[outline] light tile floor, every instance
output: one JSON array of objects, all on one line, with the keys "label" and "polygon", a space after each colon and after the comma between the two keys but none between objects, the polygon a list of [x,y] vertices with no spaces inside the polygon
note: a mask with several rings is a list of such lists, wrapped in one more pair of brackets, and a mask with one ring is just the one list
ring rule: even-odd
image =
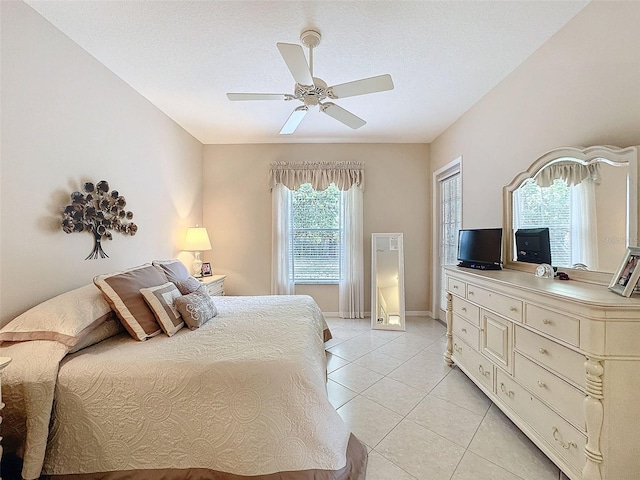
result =
[{"label": "light tile floor", "polygon": [[560,480],[566,479],[552,462],[458,369],[446,366],[443,359],[445,344],[445,328],[442,323],[427,317],[408,317],[406,332],[371,330],[369,318],[361,320],[326,318],[334,338],[326,343],[328,364],[328,393],[331,402],[351,430],[369,449],[367,480]]}]

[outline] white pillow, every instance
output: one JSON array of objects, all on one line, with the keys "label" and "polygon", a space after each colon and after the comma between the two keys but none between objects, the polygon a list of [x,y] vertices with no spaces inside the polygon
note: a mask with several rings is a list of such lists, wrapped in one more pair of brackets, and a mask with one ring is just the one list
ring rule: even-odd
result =
[{"label": "white pillow", "polygon": [[0,330],[0,341],[12,341],[49,340],[57,341],[71,347],[80,341],[84,336],[111,316],[112,310],[99,289],[94,284],[89,284],[77,289],[64,293],[37,305],[14,319]]}]

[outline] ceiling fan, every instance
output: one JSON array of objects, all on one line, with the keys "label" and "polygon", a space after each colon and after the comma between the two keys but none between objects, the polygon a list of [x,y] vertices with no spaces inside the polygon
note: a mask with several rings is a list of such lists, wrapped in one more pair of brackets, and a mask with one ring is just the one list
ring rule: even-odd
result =
[{"label": "ceiling fan", "polygon": [[331,100],[366,94],[374,93],[394,89],[390,74],[381,75],[332,86],[327,86],[326,82],[319,78],[313,76],[313,49],[319,45],[322,36],[317,30],[304,30],[300,37],[301,43],[309,49],[309,65],[302,47],[296,44],[277,43],[277,47],[296,83],[293,94],[251,93],[227,93],[228,99],[234,101],[263,100],[298,100],[303,104],[295,108],[280,131],[279,134],[293,134],[311,107],[318,106],[320,111],[354,129],[362,127],[367,122],[327,99]]}]

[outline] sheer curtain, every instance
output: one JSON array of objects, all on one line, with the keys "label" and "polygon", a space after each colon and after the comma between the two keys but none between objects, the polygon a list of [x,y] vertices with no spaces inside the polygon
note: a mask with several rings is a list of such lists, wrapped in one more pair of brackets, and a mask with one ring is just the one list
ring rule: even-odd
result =
[{"label": "sheer curtain", "polygon": [[363,240],[363,191],[359,186],[353,185],[348,191],[341,191],[342,201],[342,212],[341,216],[343,237],[341,257],[341,277],[339,285],[339,310],[341,318],[364,318],[364,270],[363,261],[364,257]]},{"label": "sheer curtain", "polygon": [[282,184],[276,184],[272,189],[272,264],[271,293],[279,295],[290,295],[295,293],[295,286],[292,278],[290,278],[289,271],[291,255],[291,237],[290,218],[291,191]]},{"label": "sheer curtain", "polygon": [[595,182],[589,178],[584,180],[580,183],[571,187],[571,204],[572,208],[571,223],[571,265],[581,263],[587,266],[589,270],[597,271],[599,269],[598,260],[598,245],[597,222],[595,191]]},{"label": "sheer curtain", "polygon": [[332,182],[341,190],[342,200],[341,218],[343,233],[341,264],[341,278],[339,288],[339,305],[340,315],[344,318],[364,318],[363,216],[364,165],[360,162],[278,162],[271,165],[269,183],[272,193],[273,228],[272,241],[272,294],[290,294],[294,292],[293,279],[289,279],[289,268],[291,256],[291,248],[289,209],[291,201],[291,190],[296,190],[304,183],[311,183],[315,190],[325,190]]}]

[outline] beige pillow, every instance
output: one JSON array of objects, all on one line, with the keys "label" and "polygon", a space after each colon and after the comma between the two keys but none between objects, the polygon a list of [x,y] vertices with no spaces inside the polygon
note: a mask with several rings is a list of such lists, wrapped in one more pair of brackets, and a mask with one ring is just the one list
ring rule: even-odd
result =
[{"label": "beige pillow", "polygon": [[112,311],[110,317],[92,330],[70,349],[68,353],[71,354],[100,342],[118,334],[124,331],[124,328],[113,311]]},{"label": "beige pillow", "polygon": [[125,328],[134,339],[142,341],[161,333],[161,329],[153,313],[145,301],[140,289],[161,285],[167,282],[166,276],[150,264],[145,264],[126,271],[94,277],[94,284],[100,288],[111,307],[116,313]]},{"label": "beige pillow", "polygon": [[180,313],[175,309],[174,304],[175,299],[181,296],[181,294],[173,282],[169,282],[156,287],[144,288],[140,290],[141,293],[154,314],[156,319],[165,333],[170,336],[174,334],[184,326],[184,322],[181,318]]},{"label": "beige pillow", "polygon": [[168,281],[175,283],[188,279],[190,275],[187,269],[181,261],[177,260],[153,260],[152,265],[166,275]]},{"label": "beige pillow", "polygon": [[100,291],[93,284],[89,284],[62,294],[39,304],[14,319],[0,330],[0,341],[54,340],[69,346],[73,346],[77,343],[89,332],[107,319],[112,313],[111,308]]},{"label": "beige pillow", "polygon": [[192,293],[198,290],[203,284],[193,276],[190,276],[186,279],[181,281],[175,282],[177,287],[180,291],[182,295],[187,295]]},{"label": "beige pillow", "polygon": [[192,293],[175,299],[175,306],[180,313],[184,321],[191,330],[197,329],[212,318],[218,314],[217,309],[211,297],[207,292],[206,287],[203,287]]}]

